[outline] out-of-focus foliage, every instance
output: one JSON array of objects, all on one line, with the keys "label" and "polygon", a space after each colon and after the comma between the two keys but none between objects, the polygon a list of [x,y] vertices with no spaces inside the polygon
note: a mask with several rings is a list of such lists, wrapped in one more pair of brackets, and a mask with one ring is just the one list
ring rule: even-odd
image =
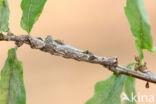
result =
[{"label": "out-of-focus foliage", "polygon": [[113,74],[111,77],[106,80],[98,82],[95,86],[95,89],[94,96],[85,103],[88,104],[115,104],[113,103],[117,104],[121,104],[120,94],[121,94],[124,83],[124,81],[126,78],[126,76],[124,75],[117,76]]},{"label": "out-of-focus foliage", "polygon": [[[119,75],[113,74],[111,77],[106,80],[98,82],[95,86],[95,89],[94,96],[85,103],[88,104],[115,104],[113,103],[117,104],[121,104],[121,102],[122,102],[120,97],[122,92],[123,92],[123,88],[125,91],[125,93],[127,97],[128,97],[130,101],[131,99],[131,95],[132,93],[136,94],[135,89],[135,79],[131,77],[124,75]],[[125,104],[136,104],[136,102],[134,102],[124,101]],[[127,68],[131,68],[135,63],[132,63],[128,65]]]},{"label": "out-of-focus foliage", "polygon": [[[128,99],[124,101],[124,104],[137,104],[137,103],[134,99],[132,102],[132,95],[137,97],[136,92],[135,79],[135,78],[128,76],[127,76],[126,80],[124,82],[124,91],[126,95],[126,96]],[[128,65],[127,68],[131,68],[135,63],[132,63]],[[136,98],[136,100],[137,100],[137,99]]]},{"label": "out-of-focus foliage", "polygon": [[24,85],[23,78],[23,71],[22,62],[17,59],[16,54],[16,50],[17,49],[13,48],[8,51],[8,57],[3,68],[1,72],[0,89],[0,104],[26,104],[26,97]]},{"label": "out-of-focus foliage", "polygon": [[153,52],[153,41],[151,33],[151,29],[147,15],[146,11],[144,7],[143,0],[127,0],[126,6],[125,9],[125,13],[128,19],[130,25],[131,31],[136,40],[135,39],[135,43],[137,50],[138,51],[140,60],[142,60],[144,58],[143,49],[147,49],[148,51]]},{"label": "out-of-focus foliage", "polygon": [[28,32],[29,35],[31,31],[34,24],[38,19],[43,10],[45,4],[47,0],[22,0],[21,6],[23,13],[21,21],[21,27]]},{"label": "out-of-focus foliage", "polygon": [[9,30],[9,26],[8,28],[9,24],[9,17],[10,13],[8,4],[8,0],[0,0],[0,32],[8,32]]}]

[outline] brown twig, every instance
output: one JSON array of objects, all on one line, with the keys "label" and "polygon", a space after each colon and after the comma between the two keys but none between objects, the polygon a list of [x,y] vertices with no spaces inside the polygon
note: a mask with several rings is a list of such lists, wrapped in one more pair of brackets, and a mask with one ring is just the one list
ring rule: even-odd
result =
[{"label": "brown twig", "polygon": [[19,46],[23,45],[23,43],[30,45],[30,47],[34,49],[38,49],[42,51],[47,52],[53,55],[60,56],[65,57],[63,58],[68,58],[73,59],[79,61],[84,61],[90,63],[99,64],[107,68],[113,72],[115,72],[119,74],[123,74],[140,79],[144,80],[149,82],[156,83],[156,76],[151,73],[152,72],[147,72],[145,73],[132,70],[127,68],[120,65],[118,65],[118,61],[116,57],[103,57],[94,55],[94,54],[87,51],[82,51],[75,48],[69,45],[67,45],[62,42],[58,40],[53,40],[51,36],[49,36],[45,39],[39,38],[35,38],[28,35],[14,36],[16,35],[8,35],[0,34],[0,41],[13,41],[15,42],[17,46]]}]

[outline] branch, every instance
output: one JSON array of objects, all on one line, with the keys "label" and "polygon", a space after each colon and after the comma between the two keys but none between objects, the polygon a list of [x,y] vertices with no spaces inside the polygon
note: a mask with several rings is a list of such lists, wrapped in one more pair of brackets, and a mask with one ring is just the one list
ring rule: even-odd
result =
[{"label": "branch", "polygon": [[156,75],[154,75],[150,72],[149,71],[145,73],[132,70],[127,68],[120,65],[118,65],[118,61],[116,57],[105,57],[97,56],[87,50],[88,51],[82,51],[75,48],[69,45],[64,44],[62,41],[58,40],[53,40],[51,36],[46,36],[48,37],[44,39],[40,38],[35,38],[28,35],[23,35],[19,36],[11,35],[7,34],[9,35],[0,34],[0,41],[14,41],[16,45],[20,47],[24,43],[30,45],[31,48],[34,49],[38,49],[42,51],[47,52],[53,55],[60,56],[64,57],[65,58],[73,59],[78,61],[82,61],[90,63],[99,64],[105,67],[111,71],[119,74],[123,74],[140,79],[144,80],[149,82],[156,83]]}]

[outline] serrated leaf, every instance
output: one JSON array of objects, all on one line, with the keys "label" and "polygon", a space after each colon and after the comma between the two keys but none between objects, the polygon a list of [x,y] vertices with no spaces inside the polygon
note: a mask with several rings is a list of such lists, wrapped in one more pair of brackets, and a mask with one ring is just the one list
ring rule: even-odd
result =
[{"label": "serrated leaf", "polygon": [[26,104],[26,98],[24,85],[23,78],[23,73],[22,62],[17,59],[16,54],[16,50],[17,49],[13,48],[8,51],[8,57],[3,68],[1,72],[0,89],[0,104]]},{"label": "serrated leaf", "polygon": [[31,31],[34,24],[38,19],[40,15],[41,14],[45,4],[47,0],[22,0],[21,6],[23,13],[21,21],[21,27],[28,32],[29,35]]},{"label": "serrated leaf", "polygon": [[127,0],[126,7],[124,9],[130,25],[131,31],[136,40],[135,39],[135,44],[138,51],[140,60],[142,60],[144,57],[143,53],[143,49],[147,49],[148,51],[153,52],[153,41],[151,33],[151,30],[149,22],[146,11],[144,7],[143,0]]},{"label": "serrated leaf", "polygon": [[115,104],[113,103],[117,104],[121,104],[120,94],[121,94],[123,86],[124,80],[125,82],[126,77],[125,75],[121,75],[117,76],[113,74],[111,77],[106,80],[98,82],[95,86],[95,89],[94,96],[85,103],[88,104]]},{"label": "serrated leaf", "polygon": [[8,4],[8,0],[0,0],[0,32],[9,32],[9,17],[10,13]]}]

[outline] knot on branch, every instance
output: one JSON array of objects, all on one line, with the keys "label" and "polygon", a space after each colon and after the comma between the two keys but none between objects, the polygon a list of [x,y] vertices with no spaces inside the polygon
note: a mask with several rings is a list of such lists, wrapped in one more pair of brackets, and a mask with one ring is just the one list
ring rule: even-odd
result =
[{"label": "knot on branch", "polygon": [[28,39],[30,43],[31,48],[40,49],[44,47],[45,47],[45,42],[44,41],[37,38],[35,38],[29,37]]},{"label": "knot on branch", "polygon": [[141,72],[146,73],[150,71],[148,70],[147,69],[147,63],[145,62],[142,63],[137,55],[136,57],[135,55],[135,60],[137,63],[135,66],[136,70],[140,71]]},{"label": "knot on branch", "polygon": [[1,33],[0,34],[0,40],[6,40],[7,41],[8,40],[8,36]]},{"label": "knot on branch", "polygon": [[116,57],[109,57],[106,62],[103,62],[104,67],[106,67],[110,69],[114,68],[118,66],[118,58]]},{"label": "knot on branch", "polygon": [[15,41],[16,46],[20,47],[21,46],[23,45],[23,41]]}]

